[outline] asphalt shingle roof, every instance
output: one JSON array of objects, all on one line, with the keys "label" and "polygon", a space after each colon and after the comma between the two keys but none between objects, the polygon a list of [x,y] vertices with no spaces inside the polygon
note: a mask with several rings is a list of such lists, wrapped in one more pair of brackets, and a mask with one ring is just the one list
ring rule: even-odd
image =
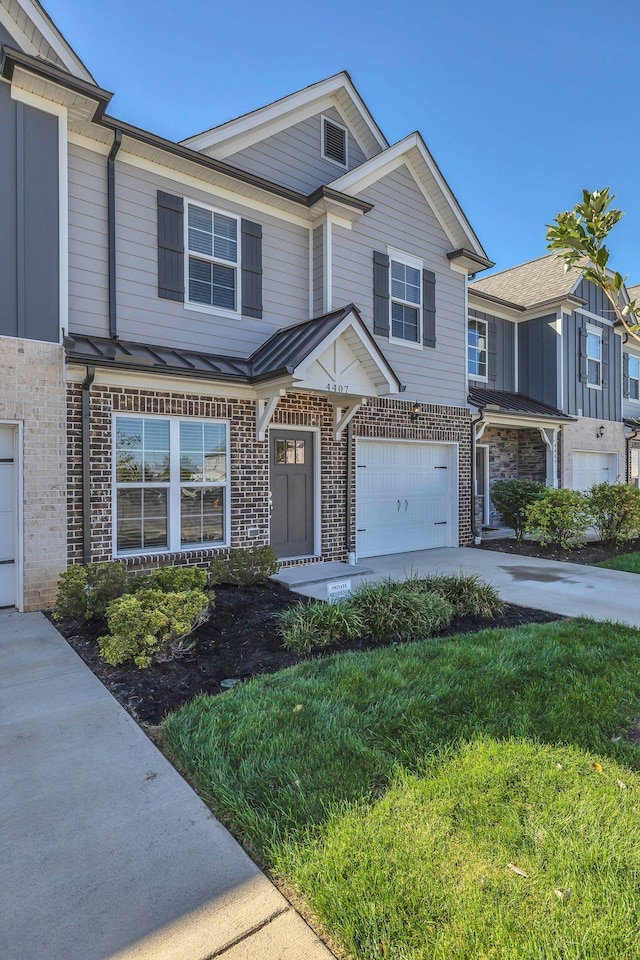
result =
[{"label": "asphalt shingle roof", "polygon": [[487,294],[526,307],[530,307],[542,302],[566,296],[570,293],[579,277],[578,270],[564,271],[564,263],[554,252],[538,258],[477,280],[470,284],[470,290]]}]

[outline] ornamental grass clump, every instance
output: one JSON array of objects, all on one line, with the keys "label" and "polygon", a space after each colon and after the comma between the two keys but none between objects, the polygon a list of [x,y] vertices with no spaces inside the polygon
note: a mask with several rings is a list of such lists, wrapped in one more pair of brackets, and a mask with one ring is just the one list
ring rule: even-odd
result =
[{"label": "ornamental grass clump", "polygon": [[526,530],[530,533],[544,546],[551,545],[566,550],[584,545],[586,531],[591,522],[591,516],[588,499],[580,492],[568,489],[547,488],[543,496],[527,508]]},{"label": "ornamental grass clump", "polygon": [[504,611],[505,604],[493,586],[484,582],[476,575],[453,574],[451,575],[438,575],[421,579],[417,582],[421,584],[424,590],[435,593],[444,598],[452,607],[455,616],[468,616],[492,619]]},{"label": "ornamental grass clump", "polygon": [[346,640],[355,639],[362,634],[363,624],[358,612],[349,601],[334,604],[322,601],[317,601],[307,605],[300,602],[277,616],[279,631],[283,639],[285,646],[303,652],[308,652],[315,648],[325,647]]},{"label": "ornamental grass clump", "polygon": [[640,488],[624,484],[613,484],[601,483],[591,487],[587,495],[592,521],[602,541],[613,544],[640,536]]},{"label": "ornamental grass clump", "polygon": [[209,618],[211,598],[199,590],[172,592],[146,588],[112,601],[106,611],[109,633],[98,639],[101,658],[111,665],[116,666],[131,660],[140,668],[147,668],[154,662],[171,660],[192,648],[194,643],[188,639],[195,629]]},{"label": "ornamental grass clump", "polygon": [[449,623],[453,617],[453,607],[443,596],[425,589],[412,580],[404,581],[388,581],[372,584],[366,583],[357,588],[349,602],[356,610],[362,622],[364,637],[378,642],[415,640],[428,637]]}]

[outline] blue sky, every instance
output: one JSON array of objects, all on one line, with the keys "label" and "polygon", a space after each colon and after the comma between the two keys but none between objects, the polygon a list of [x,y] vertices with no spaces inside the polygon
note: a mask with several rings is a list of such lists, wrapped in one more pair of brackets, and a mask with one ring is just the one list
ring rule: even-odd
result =
[{"label": "blue sky", "polygon": [[44,0],[47,10],[101,85],[116,92],[109,113],[172,139],[182,139],[346,68],[386,136],[392,142],[419,128],[491,258],[500,269],[545,253],[545,224],[579,200],[581,188],[611,186],[625,215],[612,240],[613,265],[640,283],[640,5],[632,0],[538,0],[526,4],[512,0],[439,0],[395,0],[325,0],[321,4],[292,0],[228,2],[205,0]]}]

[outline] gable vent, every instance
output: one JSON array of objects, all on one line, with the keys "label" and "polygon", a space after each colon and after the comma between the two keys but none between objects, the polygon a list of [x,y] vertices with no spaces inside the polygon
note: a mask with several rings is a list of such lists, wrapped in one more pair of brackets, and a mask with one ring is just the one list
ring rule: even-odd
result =
[{"label": "gable vent", "polygon": [[347,133],[346,129],[326,119],[323,120],[323,154],[326,159],[330,159],[344,166],[347,166]]}]

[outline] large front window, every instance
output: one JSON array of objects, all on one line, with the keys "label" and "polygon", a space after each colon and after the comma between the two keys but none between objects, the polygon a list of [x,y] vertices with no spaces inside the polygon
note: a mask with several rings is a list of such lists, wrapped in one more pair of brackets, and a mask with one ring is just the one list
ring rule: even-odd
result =
[{"label": "large front window", "polygon": [[469,318],[468,323],[468,373],[470,378],[481,380],[487,380],[487,322],[474,318]]},{"label": "large front window", "polygon": [[417,261],[392,259],[390,263],[391,271],[391,338],[418,344],[421,342],[421,317],[422,299],[421,266]]},{"label": "large front window", "polygon": [[116,492],[115,549],[117,554],[149,552],[223,544],[227,541],[228,426],[222,422],[153,417],[117,416],[115,420],[114,467]]},{"label": "large front window", "polygon": [[187,203],[188,302],[237,313],[238,287],[238,219],[207,208]]}]

